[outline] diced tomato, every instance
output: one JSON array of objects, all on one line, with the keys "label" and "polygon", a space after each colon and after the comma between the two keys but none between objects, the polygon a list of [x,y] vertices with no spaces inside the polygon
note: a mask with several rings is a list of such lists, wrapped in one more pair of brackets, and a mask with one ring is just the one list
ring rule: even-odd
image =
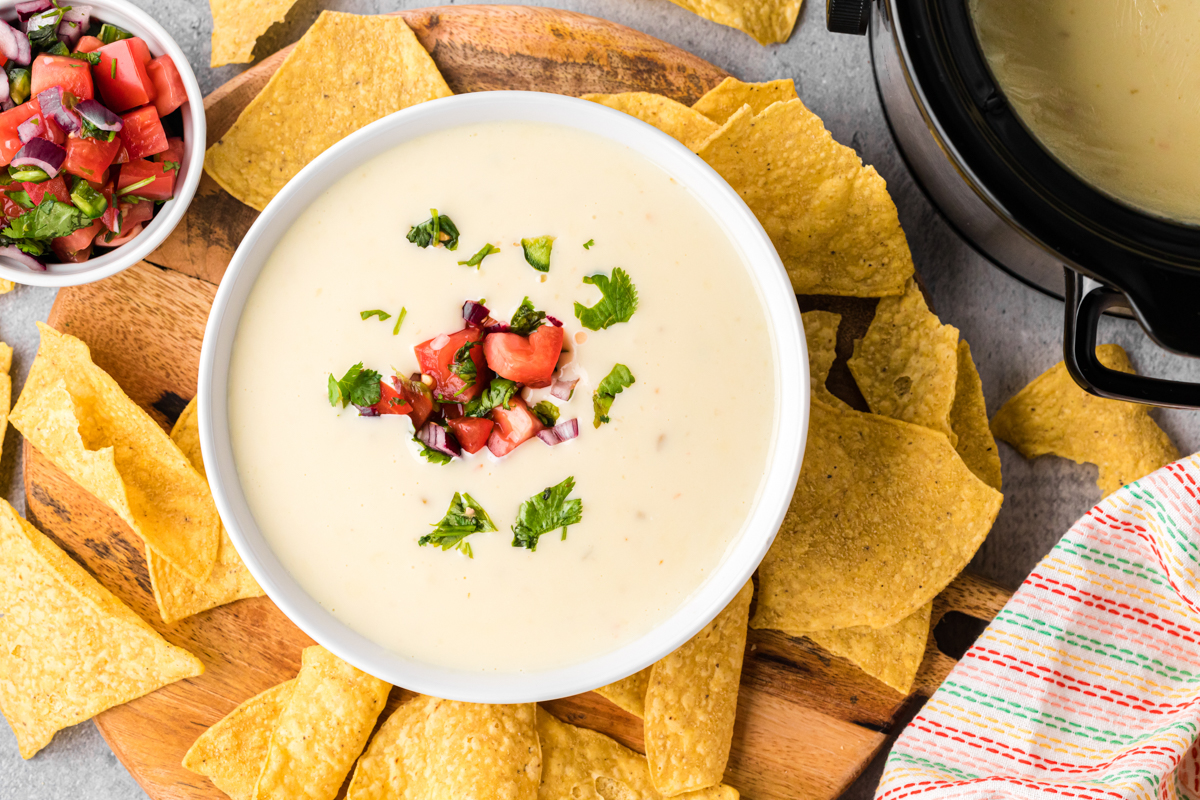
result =
[{"label": "diced tomato", "polygon": [[63,176],[60,174],[54,178],[38,183],[24,182],[22,186],[34,204],[39,206],[47,193],[55,199],[65,203],[70,203],[70,193]]},{"label": "diced tomato", "polygon": [[118,205],[121,217],[120,228],[124,230],[133,225],[150,221],[153,217],[153,203],[144,201],[135,203],[123,202],[118,197]]},{"label": "diced tomato", "polygon": [[128,152],[129,159],[137,159],[166,151],[168,147],[167,138],[156,109],[151,104],[122,115],[123,126],[119,134]]},{"label": "diced tomato", "polygon": [[52,247],[55,253],[61,259],[66,260],[80,251],[90,247],[93,241],[103,228],[100,220],[95,220],[90,226],[78,230],[64,237],[59,237],[52,240]]},{"label": "diced tomato", "polygon": [[44,121],[45,132],[43,136],[58,145],[65,147],[67,140],[67,135],[54,119],[46,118]]},{"label": "diced tomato", "polygon": [[68,263],[83,263],[90,259],[94,243],[95,242],[88,244],[86,248],[62,259],[63,262]]},{"label": "diced tomato", "polygon": [[93,52],[101,48],[104,44],[102,40],[96,37],[86,35],[81,37],[76,48],[76,52],[83,53],[88,53]]},{"label": "diced tomato", "polygon": [[173,196],[176,172],[173,168],[167,168],[166,163],[154,162],[139,158],[132,160],[121,167],[117,183],[117,192],[151,178],[151,183],[133,190],[130,194],[154,200],[167,200]]},{"label": "diced tomato", "polygon": [[492,420],[484,418],[466,417],[460,417],[447,420],[448,427],[454,434],[463,449],[472,454],[477,453],[487,445],[489,437],[495,424]]},{"label": "diced tomato", "polygon": [[72,136],[67,139],[66,146],[67,155],[62,170],[84,178],[90,181],[105,181],[103,173],[113,162],[122,145],[119,137],[109,141]]},{"label": "diced tomato", "polygon": [[452,372],[451,365],[456,354],[463,345],[469,342],[478,342],[482,335],[479,328],[466,328],[452,334],[442,334],[419,344],[414,349],[422,373],[432,376],[436,380],[433,392],[436,399],[452,402],[467,402],[479,395],[487,381],[486,365],[481,346],[470,348],[470,357],[476,369],[476,380],[469,387],[464,380]]},{"label": "diced tomato", "polygon": [[33,116],[40,114],[40,109],[35,99],[0,114],[0,166],[8,165],[23,145],[19,137],[17,130],[19,126]]},{"label": "diced tomato", "polygon": [[152,59],[151,54],[144,40],[138,37],[132,37],[126,40],[129,44],[131,49],[136,56],[144,65],[148,65]]},{"label": "diced tomato", "polygon": [[93,99],[94,89],[91,68],[87,62],[67,56],[56,56],[43,53],[34,58],[31,73],[31,96],[35,98],[46,89],[57,86],[62,88],[64,92],[70,92],[77,100]]},{"label": "diced tomato", "polygon": [[509,403],[510,408],[497,407],[490,414],[496,425],[491,432],[487,442],[488,449],[497,457],[503,457],[525,442],[533,438],[545,427],[520,398],[512,398]]},{"label": "diced tomato", "polygon": [[6,220],[12,220],[24,213],[27,210],[11,199],[7,192],[0,192],[0,208]]},{"label": "diced tomato", "polygon": [[394,386],[392,381],[383,378],[381,382],[381,398],[373,407],[376,413],[383,415],[389,414],[402,415],[410,414],[413,410],[413,405],[406,400],[402,391]]},{"label": "diced tomato", "polygon": [[[136,39],[124,39],[99,47],[100,61],[95,68],[95,76],[98,89],[105,106],[117,113],[151,102],[155,96],[154,85],[147,72],[148,53],[143,42]],[[146,60],[142,59],[143,54],[147,56]]]},{"label": "diced tomato", "polygon": [[184,140],[180,137],[169,137],[167,150],[161,153],[155,154],[151,159],[158,162],[170,161],[182,165],[184,160]]},{"label": "diced tomato", "polygon": [[187,100],[186,91],[181,77],[172,59],[165,55],[152,59],[147,66],[147,72],[155,88],[156,94],[154,102],[160,117],[164,117],[178,108]]},{"label": "diced tomato", "polygon": [[120,232],[120,216],[117,204],[114,200],[112,186],[107,184],[101,191],[107,202],[107,206],[105,211],[100,218],[104,226],[111,232],[117,233]]},{"label": "diced tomato", "polygon": [[116,155],[114,158],[112,163],[118,165],[127,163],[130,159],[127,147],[122,139],[118,136],[114,141],[120,142]]},{"label": "diced tomato", "polygon": [[393,383],[401,392],[405,400],[411,405],[413,410],[409,414],[415,430],[419,430],[425,423],[433,412],[434,404],[432,393],[419,381],[410,380],[397,376],[393,376]]},{"label": "diced tomato", "polygon": [[[123,233],[115,234],[103,234],[95,238],[94,244],[98,246],[109,247],[117,247],[129,242],[137,236],[142,230],[143,225],[139,223],[125,229]],[[113,236],[112,241],[106,240],[109,235]]]},{"label": "diced tomato", "polygon": [[110,174],[110,170],[105,168],[97,179],[84,178],[90,186],[98,192],[102,192],[109,182]]},{"label": "diced tomato", "polygon": [[535,388],[549,386],[562,349],[564,334],[562,327],[550,325],[542,325],[527,338],[513,333],[492,333],[487,336],[483,348],[488,366],[501,377]]}]

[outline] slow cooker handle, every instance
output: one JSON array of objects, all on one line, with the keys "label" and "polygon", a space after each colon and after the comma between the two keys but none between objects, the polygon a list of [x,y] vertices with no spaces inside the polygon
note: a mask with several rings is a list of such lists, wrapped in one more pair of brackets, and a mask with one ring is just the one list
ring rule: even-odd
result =
[{"label": "slow cooker handle", "polygon": [[1101,315],[1110,308],[1127,304],[1124,294],[1065,267],[1066,281],[1064,351],[1065,366],[1072,377],[1084,390],[1101,397],[1156,406],[1200,409],[1200,384],[1195,384],[1128,374],[1105,367],[1096,356],[1097,330]]}]

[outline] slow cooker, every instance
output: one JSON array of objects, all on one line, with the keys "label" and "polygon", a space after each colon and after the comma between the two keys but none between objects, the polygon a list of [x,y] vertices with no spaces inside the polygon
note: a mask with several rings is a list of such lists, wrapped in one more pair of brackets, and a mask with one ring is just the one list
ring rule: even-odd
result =
[{"label": "slow cooker", "polygon": [[1133,316],[1157,345],[1180,354],[1200,357],[1200,227],[1174,222],[1140,211],[1113,199],[1076,177],[1043,148],[1018,119],[990,72],[977,41],[966,0],[827,0],[827,27],[835,33],[869,34],[872,65],[882,106],[899,150],[917,183],[951,226],[986,259],[1020,280],[1065,301],[1064,360],[1071,375],[1086,390],[1102,397],[1163,406],[1200,408],[1200,385],[1121,373],[1104,367],[1095,356],[1098,321],[1104,312]]}]

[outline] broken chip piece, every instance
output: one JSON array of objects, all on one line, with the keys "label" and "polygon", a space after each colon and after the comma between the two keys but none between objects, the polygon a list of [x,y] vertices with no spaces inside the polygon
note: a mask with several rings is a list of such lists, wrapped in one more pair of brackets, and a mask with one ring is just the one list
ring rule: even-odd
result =
[{"label": "broken chip piece", "polygon": [[802,0],[671,0],[678,5],[713,22],[741,30],[763,45],[786,42],[794,29]]},{"label": "broken chip piece", "polygon": [[[1051,453],[1081,463],[1093,463],[1099,467],[1098,487],[1105,496],[1179,458],[1179,453],[1166,434],[1152,419],[1147,406],[1100,398],[1087,393],[1073,381],[1061,361],[1035,379],[1004,404],[992,420],[991,429],[996,437],[1012,445],[1027,459]],[[1118,345],[1106,344],[1096,347],[1097,358],[1108,368],[1131,374],[1134,370],[1125,351]]]},{"label": "broken chip piece", "polygon": [[693,104],[692,108],[704,115],[718,125],[722,125],[744,105],[749,105],[752,114],[759,114],[774,102],[783,102],[798,99],[792,79],[784,79],[760,83],[745,83],[731,76],[726,78],[717,86],[708,92]]},{"label": "broken chip piece", "polygon": [[833,408],[850,409],[849,405],[832,394],[826,387],[829,372],[836,359],[836,339],[841,316],[832,312],[815,310],[802,313],[802,318],[807,344],[812,395]]},{"label": "broken chip piece", "polygon": [[717,130],[718,125],[699,111],[664,96],[646,92],[631,92],[615,94],[584,94],[582,98],[631,115],[666,133],[694,151]]},{"label": "broken chip piece", "polygon": [[652,667],[648,667],[623,679],[594,690],[599,694],[622,709],[637,717],[644,717],[646,693]]},{"label": "broken chip piece", "polygon": [[296,0],[208,0],[213,20],[211,42],[210,66],[214,68],[231,63],[246,63],[253,60],[253,51],[256,41],[275,23],[283,21]]},{"label": "broken chip piece", "polygon": [[845,658],[873,677],[906,696],[911,692],[925,653],[930,630],[932,603],[927,603],[917,611],[893,625],[883,628],[857,627],[810,633],[806,636],[832,654]]},{"label": "broken chip piece", "polygon": [[950,426],[957,438],[956,450],[973,473],[990,486],[998,491],[1002,488],[1001,465],[995,440],[989,426],[981,380],[971,355],[970,348],[966,340],[960,340],[958,347],[957,368],[958,373],[954,401],[950,414]]}]

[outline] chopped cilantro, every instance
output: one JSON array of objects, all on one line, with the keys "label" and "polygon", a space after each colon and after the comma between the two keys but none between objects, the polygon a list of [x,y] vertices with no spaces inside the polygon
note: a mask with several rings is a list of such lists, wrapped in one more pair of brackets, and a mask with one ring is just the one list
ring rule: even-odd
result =
[{"label": "chopped cilantro", "polygon": [[454,355],[450,366],[451,372],[463,381],[463,385],[455,394],[460,394],[468,388],[475,385],[477,376],[477,367],[471,356],[471,351],[475,348],[482,346],[482,341],[468,341],[463,344]]},{"label": "chopped cilantro", "polygon": [[468,260],[458,262],[459,265],[465,265],[478,268],[481,264],[484,258],[492,254],[500,252],[500,249],[489,243],[486,244]]},{"label": "chopped cilantro", "polygon": [[32,200],[26,191],[20,190],[22,191],[11,191],[7,193],[9,198],[18,205],[29,210],[34,207]]},{"label": "chopped cilantro", "polygon": [[380,373],[363,367],[363,363],[359,362],[348,370],[341,380],[337,380],[331,373],[328,378],[328,395],[331,406],[344,408],[351,403],[357,406],[370,406],[377,403],[381,398]]},{"label": "chopped cilantro", "polygon": [[513,547],[523,547],[535,551],[540,536],[562,527],[565,540],[567,526],[581,522],[582,518],[582,501],[578,499],[567,500],[568,495],[573,491],[575,484],[573,477],[568,477],[558,485],[547,488],[540,493],[523,502],[519,508],[516,522],[512,527],[514,535],[512,543]]},{"label": "chopped cilantro", "polygon": [[467,536],[477,533],[494,532],[498,530],[484,508],[468,494],[456,492],[447,512],[441,521],[435,525],[432,532],[421,537],[417,542],[421,546],[429,544],[440,546],[443,550],[456,549],[473,558],[470,546],[465,540]]},{"label": "chopped cilantro", "polygon": [[555,237],[546,235],[531,239],[522,239],[521,243],[526,261],[536,270],[544,273],[549,271],[552,247]]},{"label": "chopped cilantro", "polygon": [[80,138],[91,138],[100,141],[112,142],[116,135],[115,131],[101,129],[88,120],[85,116],[80,115],[81,123]]},{"label": "chopped cilantro", "polygon": [[58,43],[57,33],[65,8],[53,7],[32,15],[26,20],[24,30],[31,46],[37,50],[48,50]]},{"label": "chopped cilantro", "polygon": [[497,376],[492,379],[485,390],[476,398],[468,402],[464,410],[465,416],[481,418],[486,417],[494,408],[502,407],[508,410],[510,401],[519,387],[515,382]]},{"label": "chopped cilantro", "polygon": [[125,187],[116,192],[116,196],[119,197],[127,195],[154,182],[157,177],[152,175]]},{"label": "chopped cilantro", "polygon": [[364,321],[373,316],[377,317],[381,321],[385,321],[392,316],[388,313],[379,309],[369,310],[360,312],[360,318]]},{"label": "chopped cilantro", "polygon": [[180,162],[168,160],[162,162],[164,174],[165,173],[173,170],[177,172],[180,170],[181,166]]},{"label": "chopped cilantro", "polygon": [[593,395],[593,403],[595,415],[594,422],[594,427],[599,428],[601,424],[611,422],[607,415],[617,394],[621,393],[624,389],[634,384],[635,379],[631,372],[625,365],[616,364],[609,373],[600,383]]},{"label": "chopped cilantro", "polygon": [[574,304],[575,315],[584,327],[597,332],[619,322],[628,322],[637,309],[638,303],[637,291],[628,274],[622,268],[613,268],[611,279],[601,274],[583,277],[583,283],[598,286],[603,296],[597,304],[589,308],[578,302]]},{"label": "chopped cilantro", "polygon": [[547,400],[543,400],[535,405],[531,409],[541,422],[548,427],[552,427],[557,424],[560,414],[560,409],[554,404]]},{"label": "chopped cilantro", "polygon": [[105,45],[110,44],[116,41],[133,37],[132,33],[109,23],[103,23],[97,36]]},{"label": "chopped cilantro", "polygon": [[431,218],[416,226],[412,226],[406,238],[411,242],[423,248],[440,245],[451,251],[457,250],[460,234],[453,221],[447,215],[440,215],[436,209],[430,209]]},{"label": "chopped cilantro", "polygon": [[590,239],[583,244],[584,250],[589,250],[595,244],[594,239]]},{"label": "chopped cilantro", "polygon": [[397,320],[393,329],[393,336],[398,335],[401,326],[407,314],[406,306],[401,308]]},{"label": "chopped cilantro", "polygon": [[529,298],[525,297],[520,305],[513,315],[510,321],[510,332],[525,336],[532,334],[535,330],[543,324],[547,315],[546,312],[536,310]]},{"label": "chopped cilantro", "polygon": [[100,53],[96,52],[83,53],[81,52],[75,52],[73,53],[66,53],[69,57],[84,61],[93,66],[99,65],[100,60]]},{"label": "chopped cilantro", "polygon": [[73,205],[56,200],[48,191],[41,203],[30,212],[19,216],[10,221],[9,226],[0,231],[0,238],[5,239],[4,244],[15,243],[22,251],[35,255],[40,255],[48,249],[52,239],[68,235],[93,223],[90,217]]},{"label": "chopped cilantro", "polygon": [[450,455],[434,449],[422,442],[414,435],[413,440],[421,449],[419,455],[425,458],[429,463],[442,465],[449,464],[453,458]]}]

